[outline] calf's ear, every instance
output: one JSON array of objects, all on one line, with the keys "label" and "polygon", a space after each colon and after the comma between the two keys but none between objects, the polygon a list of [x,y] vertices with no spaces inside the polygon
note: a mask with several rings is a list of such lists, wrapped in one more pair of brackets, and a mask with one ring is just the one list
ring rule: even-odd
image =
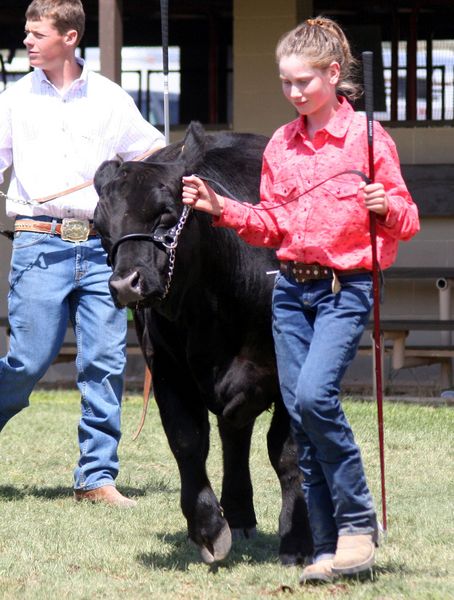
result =
[{"label": "calf's ear", "polygon": [[191,121],[186,131],[182,149],[182,157],[184,162],[186,174],[191,174],[198,166],[202,162],[205,155],[206,137],[205,130],[200,122],[196,121]]},{"label": "calf's ear", "polygon": [[94,186],[99,196],[101,191],[101,190],[104,185],[112,179],[121,164],[121,162],[117,160],[113,160],[109,161],[104,161],[97,169],[95,173],[94,180]]}]

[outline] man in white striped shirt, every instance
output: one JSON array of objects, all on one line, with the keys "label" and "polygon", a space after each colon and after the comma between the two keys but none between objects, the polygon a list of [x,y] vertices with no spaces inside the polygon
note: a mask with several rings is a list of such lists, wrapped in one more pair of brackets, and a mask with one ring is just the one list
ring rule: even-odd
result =
[{"label": "man in white striped shirt", "polygon": [[120,438],[120,408],[124,379],[126,327],[126,313],[114,307],[108,288],[110,273],[99,237],[93,229],[92,220],[98,197],[92,185],[50,200],[46,198],[90,181],[101,162],[116,157],[129,161],[146,151],[164,146],[163,135],[143,118],[129,95],[116,84],[96,73],[88,71],[84,62],[76,57],[76,48],[84,32],[85,16],[81,0],[33,0],[26,11],[25,43],[33,71],[0,94],[0,183],[6,169],[12,166],[6,213],[16,219],[11,265],[8,307],[11,335],[9,353],[0,360],[0,431],[11,417],[29,404],[29,394],[60,351],[69,319],[73,324],[77,342],[77,384],[81,393],[82,412],[79,427],[80,458],[74,473],[75,500],[87,500],[131,508],[136,502],[120,494],[115,485],[119,464],[117,449]]}]

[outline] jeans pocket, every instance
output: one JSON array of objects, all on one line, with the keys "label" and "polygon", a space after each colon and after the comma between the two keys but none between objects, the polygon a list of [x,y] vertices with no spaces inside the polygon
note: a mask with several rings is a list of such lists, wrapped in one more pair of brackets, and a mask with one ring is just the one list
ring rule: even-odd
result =
[{"label": "jeans pocket", "polygon": [[364,293],[372,292],[373,283],[372,276],[368,274],[358,274],[360,275],[345,276],[339,278],[341,283],[342,288],[356,289]]},{"label": "jeans pocket", "polygon": [[18,231],[15,232],[13,242],[12,241],[13,250],[17,250],[28,247],[36,245],[47,240],[50,234],[41,233],[37,232],[30,232]]}]

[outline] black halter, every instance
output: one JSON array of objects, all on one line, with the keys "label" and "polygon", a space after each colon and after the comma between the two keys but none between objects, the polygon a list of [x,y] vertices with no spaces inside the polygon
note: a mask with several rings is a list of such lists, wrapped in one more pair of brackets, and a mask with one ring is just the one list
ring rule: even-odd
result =
[{"label": "black halter", "polygon": [[158,227],[151,233],[134,233],[125,235],[119,238],[113,245],[110,251],[107,261],[109,266],[115,267],[115,261],[119,246],[126,241],[150,241],[165,248],[167,250],[175,250],[178,244],[178,238],[189,215],[190,210],[189,206],[185,206],[179,220],[172,228],[166,229],[162,227]]}]

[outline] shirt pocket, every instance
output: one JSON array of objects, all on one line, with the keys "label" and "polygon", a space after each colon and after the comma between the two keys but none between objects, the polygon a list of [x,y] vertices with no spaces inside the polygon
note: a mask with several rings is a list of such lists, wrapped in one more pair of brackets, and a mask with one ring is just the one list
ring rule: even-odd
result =
[{"label": "shirt pocket", "polygon": [[359,183],[350,181],[347,182],[332,180],[326,182],[323,187],[329,196],[333,197],[338,200],[343,201],[347,201],[349,200],[354,201],[358,199],[358,193]]},{"label": "shirt pocket", "polygon": [[289,200],[298,196],[297,191],[297,183],[294,174],[287,174],[276,179],[273,184],[273,195],[275,199],[279,202],[285,201]]},{"label": "shirt pocket", "polygon": [[99,127],[91,126],[87,123],[83,124],[79,124],[77,128],[71,130],[70,137],[71,135],[71,143],[91,147],[98,139],[100,135]]},{"label": "shirt pocket", "polygon": [[351,181],[334,181],[326,182],[323,186],[323,191],[317,208],[320,213],[325,215],[324,223],[320,227],[326,231],[326,235],[333,239],[342,239],[348,236],[353,239],[368,229],[368,212],[361,197],[358,193],[359,182]]}]

